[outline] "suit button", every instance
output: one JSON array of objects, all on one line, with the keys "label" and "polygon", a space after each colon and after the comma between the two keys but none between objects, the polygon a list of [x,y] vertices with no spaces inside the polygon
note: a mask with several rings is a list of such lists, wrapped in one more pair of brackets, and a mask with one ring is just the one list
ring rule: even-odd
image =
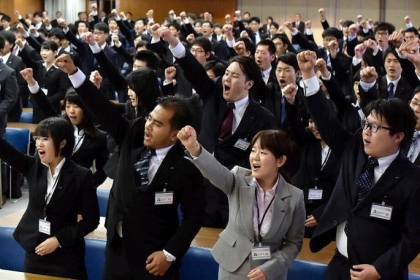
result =
[{"label": "suit button", "polygon": [[334,227],[335,226],[337,225],[337,221],[335,219],[333,222]]}]

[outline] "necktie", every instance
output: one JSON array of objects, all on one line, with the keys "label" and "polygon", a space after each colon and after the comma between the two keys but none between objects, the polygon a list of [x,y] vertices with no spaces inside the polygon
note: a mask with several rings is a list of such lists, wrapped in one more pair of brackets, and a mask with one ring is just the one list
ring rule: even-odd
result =
[{"label": "necktie", "polygon": [[147,148],[143,151],[142,156],[142,157],[139,161],[134,164],[134,166],[136,170],[140,176],[141,189],[146,189],[149,184],[148,173],[150,160],[153,155],[156,155],[155,151],[156,150]]},{"label": "necktie", "polygon": [[[357,190],[357,203],[361,203],[360,202],[368,193],[373,183],[374,177],[374,168],[379,165],[378,161],[376,158],[370,157],[367,163],[365,171],[360,175],[358,180],[356,184]],[[348,233],[348,222],[347,220],[344,231],[347,235]]]},{"label": "necktie", "polygon": [[412,142],[410,146],[409,152],[408,152],[407,156],[411,162],[414,162],[415,158],[414,156],[414,152],[418,144],[418,141],[417,141],[420,136],[420,132],[419,131],[415,131],[413,135]]},{"label": "necktie", "polygon": [[228,110],[225,118],[222,124],[219,136],[220,139],[223,139],[232,134],[232,129],[234,116],[233,111],[235,108],[235,104],[232,102],[227,102]]},{"label": "necktie", "polygon": [[388,95],[388,99],[392,99],[394,96],[394,87],[395,87],[394,83],[390,83],[389,86]]},{"label": "necktie", "polygon": [[281,124],[283,124],[286,118],[286,108],[285,103],[286,101],[284,95],[282,99],[281,112]]},{"label": "necktie", "polygon": [[18,47],[19,46],[15,45],[12,51],[12,54],[16,56],[17,56],[18,52]]}]

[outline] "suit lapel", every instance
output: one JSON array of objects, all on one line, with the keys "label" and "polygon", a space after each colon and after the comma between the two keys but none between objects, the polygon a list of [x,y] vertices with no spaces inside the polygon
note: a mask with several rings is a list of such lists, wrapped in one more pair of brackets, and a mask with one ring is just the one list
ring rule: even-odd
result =
[{"label": "suit lapel", "polygon": [[352,207],[356,205],[357,197],[357,189],[356,185],[359,178],[366,164],[367,158],[366,154],[365,154],[363,149],[360,149],[358,153],[356,167],[354,175],[354,180],[353,178],[354,185],[349,187],[350,189],[350,200],[351,198],[350,204]]},{"label": "suit lapel", "polygon": [[167,170],[171,171],[175,171],[174,170],[176,166],[182,156],[183,152],[179,142],[176,142],[172,148],[169,151],[162,162],[157,171],[150,185],[153,189],[159,186],[166,180],[167,180],[168,175],[172,175],[172,172],[167,172]]},{"label": "suit lapel", "polygon": [[61,197],[67,193],[67,189],[68,189],[71,183],[72,175],[74,171],[68,159],[66,159],[66,161],[63,166],[60,172],[57,184],[50,200],[50,202],[48,206],[52,206],[56,204],[56,203],[60,204],[62,201]]},{"label": "suit lapel", "polygon": [[[238,134],[243,133],[250,130],[248,128],[252,126],[255,119],[255,110],[256,106],[261,106],[251,99],[249,99],[249,103],[239,124],[234,134]],[[246,140],[251,141],[251,138]]]},{"label": "suit lapel", "polygon": [[[255,196],[256,184],[252,176],[248,176],[244,178],[248,185],[241,187],[240,195],[241,213],[243,227],[246,231],[247,237],[250,239],[254,240],[253,213],[253,208],[255,204]],[[251,219],[248,217],[252,217]]]}]

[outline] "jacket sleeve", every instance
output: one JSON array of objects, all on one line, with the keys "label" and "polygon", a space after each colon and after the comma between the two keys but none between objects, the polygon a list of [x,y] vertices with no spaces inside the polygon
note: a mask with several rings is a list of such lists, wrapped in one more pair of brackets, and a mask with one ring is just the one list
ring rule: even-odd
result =
[{"label": "jacket sleeve", "polygon": [[16,103],[18,99],[18,86],[15,72],[13,71],[12,71],[5,80],[3,84],[4,88],[5,89],[0,89],[3,93],[3,96],[1,101],[0,102],[0,115],[5,116],[3,115],[7,115],[14,106]]}]

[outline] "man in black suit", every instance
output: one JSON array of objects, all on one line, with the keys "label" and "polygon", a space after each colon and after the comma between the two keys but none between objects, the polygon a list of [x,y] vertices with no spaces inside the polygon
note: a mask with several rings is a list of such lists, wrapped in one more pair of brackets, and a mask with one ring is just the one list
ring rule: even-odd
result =
[{"label": "man in black suit", "polygon": [[[336,238],[337,250],[328,267],[327,279],[372,279],[397,280],[408,279],[408,264],[420,253],[420,224],[417,222],[420,218],[420,168],[411,163],[401,151],[410,143],[416,123],[414,115],[408,104],[398,99],[378,100],[370,103],[365,109],[367,117],[362,123],[362,128],[353,135],[343,128],[327,105],[327,101],[318,83],[314,69],[316,58],[315,52],[305,51],[298,54],[298,61],[306,88],[307,103],[311,115],[323,139],[333,150],[341,151],[343,160],[340,173],[334,191],[316,228],[310,242],[310,250],[316,253]],[[376,81],[377,73],[373,67],[366,67],[360,73],[362,81],[369,83]]]},{"label": "man in black suit", "polygon": [[[295,21],[292,22],[292,26],[297,29],[299,33],[303,35],[305,30],[305,24],[302,20],[301,22],[301,15],[300,13],[296,13],[295,16]],[[298,40],[297,42],[295,38],[295,37],[292,37],[292,44],[299,44]]]},{"label": "man in black suit", "polygon": [[410,160],[410,161],[419,166],[420,166],[420,87],[417,87],[414,91],[414,93],[410,102],[410,106],[414,112],[415,115],[417,119],[414,135],[410,146],[407,151],[407,156]]},{"label": "man in black suit", "polygon": [[246,30],[250,39],[253,41],[254,45],[257,45],[260,41],[268,38],[268,34],[261,34],[263,33],[259,32],[260,24],[260,19],[257,17],[251,17],[249,20],[249,26],[250,28]]},{"label": "man in black suit", "polygon": [[257,44],[254,58],[256,62],[260,68],[263,80],[265,84],[272,83],[278,84],[276,77],[275,68],[272,64],[276,57],[275,55],[276,51],[276,47],[272,41],[268,39],[264,39]]},{"label": "man in black suit", "polygon": [[[261,72],[254,60],[248,57],[238,56],[232,59],[223,77],[215,80],[209,78],[202,66],[194,57],[173,35],[168,28],[161,27],[159,33],[163,40],[167,41],[173,54],[187,79],[201,98],[203,102],[203,112],[202,127],[198,139],[205,149],[214,154],[215,158],[226,167],[231,168],[236,165],[249,167],[248,157],[250,148],[250,141],[259,130],[276,128],[276,120],[271,113],[249,97],[249,92],[252,87],[262,83]],[[205,226],[220,227],[226,226],[228,215],[228,206],[226,196],[221,192],[217,191],[215,187],[209,186],[207,190],[207,205]]]},{"label": "man in black suit", "polygon": [[[177,139],[177,133],[183,126],[192,122],[192,114],[185,99],[177,97],[168,97],[160,100],[145,122],[142,117],[130,122],[126,121],[113,105],[99,94],[97,89],[82,72],[76,68],[68,55],[63,55],[57,59],[58,66],[69,75],[75,89],[86,106],[94,115],[99,122],[119,144],[118,156],[110,164],[115,164],[114,172],[108,175],[115,180],[111,190],[107,216],[107,243],[104,279],[179,279],[179,268],[183,257],[201,226],[204,209],[204,191],[202,185],[203,178],[199,171],[184,157],[184,149]],[[179,222],[177,211],[178,205],[183,214],[183,220]]]},{"label": "man in black suit", "polygon": [[13,108],[9,111],[7,120],[10,122],[19,122],[20,116],[22,112],[22,98],[28,98],[28,92],[26,84],[20,73],[25,67],[25,66],[21,58],[12,54],[11,51],[15,45],[15,36],[13,32],[9,31],[1,31],[0,36],[5,40],[5,44],[3,48],[0,53],[2,57],[3,63],[10,67],[15,71],[18,84],[18,94],[17,101]]}]

